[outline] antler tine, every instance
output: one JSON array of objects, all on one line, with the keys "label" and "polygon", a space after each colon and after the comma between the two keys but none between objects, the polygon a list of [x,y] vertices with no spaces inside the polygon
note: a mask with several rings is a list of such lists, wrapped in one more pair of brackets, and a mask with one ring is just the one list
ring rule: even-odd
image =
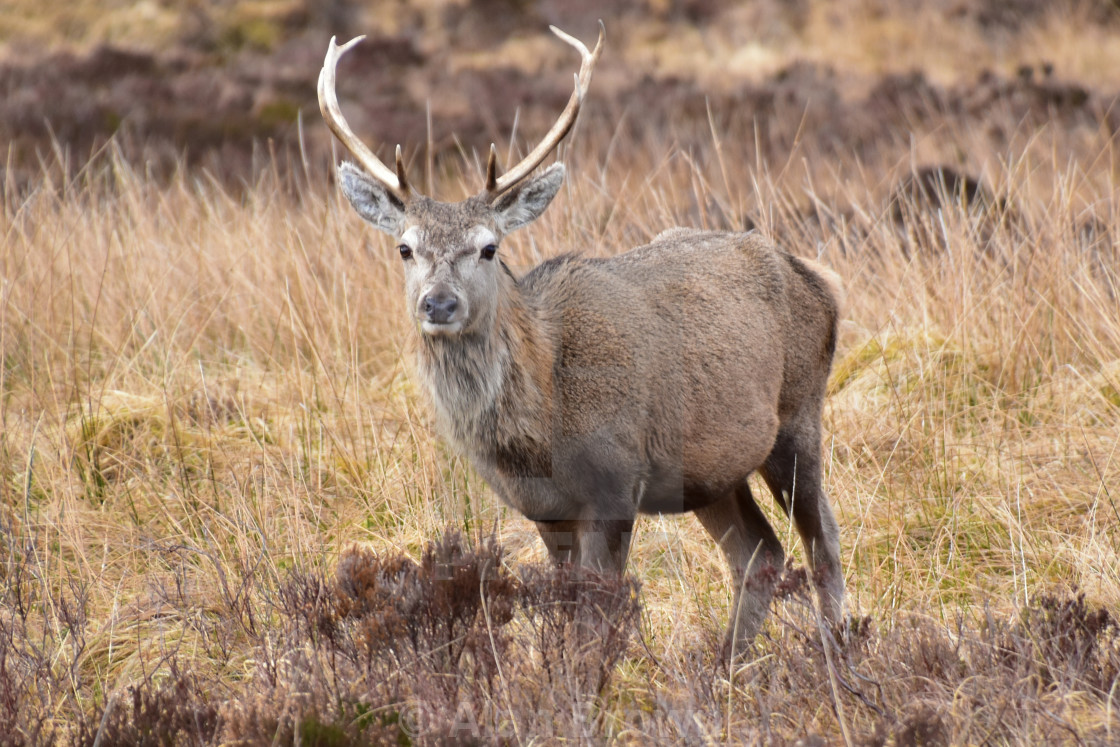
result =
[{"label": "antler tine", "polygon": [[397,144],[395,151],[395,160],[396,176],[401,190],[408,195],[412,191],[407,179],[407,173],[402,153],[401,145]]},{"label": "antler tine", "polygon": [[489,193],[493,193],[497,187],[497,152],[496,145],[492,143],[489,153],[486,172],[485,190]]},{"label": "antler tine", "polygon": [[589,89],[594,67],[602,51],[605,34],[605,25],[599,21],[600,31],[594,51],[589,51],[583,43],[554,26],[549,29],[559,38],[577,49],[581,56],[580,72],[575,77],[575,87],[572,95],[559,118],[540,143],[520,162],[501,177],[496,178],[496,151],[492,148],[487,170],[486,194],[492,200],[522,181],[555,149],[575,124],[583,99]]},{"label": "antler tine", "polygon": [[318,81],[318,98],[321,112],[328,126],[350,153],[369,174],[381,183],[402,203],[407,203],[412,195],[405,177],[403,159],[398,145],[396,156],[397,174],[393,173],[352,131],[341,112],[336,94],[336,70],[339,59],[348,51],[366,37],[359,36],[342,46],[337,45],[336,38],[332,37]]}]

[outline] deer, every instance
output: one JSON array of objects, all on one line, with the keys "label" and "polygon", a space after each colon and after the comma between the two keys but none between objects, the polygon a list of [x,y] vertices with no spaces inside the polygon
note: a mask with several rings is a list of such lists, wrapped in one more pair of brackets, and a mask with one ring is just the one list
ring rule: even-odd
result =
[{"label": "deer", "polygon": [[838,525],[822,486],[822,412],[844,294],[838,274],[820,264],[783,251],[761,234],[670,228],[647,244],[606,259],[569,254],[549,259],[518,277],[508,268],[499,251],[504,238],[538,218],[558,193],[566,172],[558,161],[533,174],[573,128],[605,42],[603,23],[594,49],[553,26],[551,31],[581,54],[581,63],[568,104],[539,144],[501,176],[494,144],[490,149],[482,191],[460,202],[441,202],[412,190],[399,144],[391,170],[355,135],[341,113],[336,92],[337,61],[364,36],[339,47],[332,37],[318,82],[318,96],[325,123],[358,163],[339,163],[337,183],[359,217],[397,241],[409,313],[417,333],[416,374],[431,401],[438,430],[471,464],[503,502],[534,522],[552,561],[610,574],[623,574],[637,515],[692,512],[722,550],[735,590],[724,650],[746,651],[763,625],[786,559],[782,544],[754,497],[747,478],[757,471],[780,507],[793,521],[805,548],[822,622],[839,623],[844,599]]}]

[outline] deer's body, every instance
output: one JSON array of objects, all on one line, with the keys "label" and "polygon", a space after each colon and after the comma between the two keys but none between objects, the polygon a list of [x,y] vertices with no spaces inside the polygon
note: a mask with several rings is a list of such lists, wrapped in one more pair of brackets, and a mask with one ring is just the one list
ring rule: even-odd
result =
[{"label": "deer's body", "polygon": [[[566,256],[540,265],[519,280],[506,274],[502,292],[505,308],[489,329],[455,339],[424,338],[419,349],[419,371],[438,414],[442,431],[468,456],[504,501],[532,519],[575,519],[599,503],[620,502],[624,513],[689,511],[710,503],[759,467],[772,449],[780,424],[807,407],[818,417],[832,351],[836,306],[826,287],[798,260],[776,250],[758,234],[680,233],[607,260]],[[788,298],[792,291],[803,300],[795,321],[793,308],[773,300]],[[618,481],[617,495],[598,498],[596,486]],[[581,474],[595,484],[581,487]],[[817,328],[805,336],[807,320]],[[798,350],[803,340],[816,349]]]},{"label": "deer's body", "polygon": [[[536,163],[520,164],[506,181],[496,178],[492,155],[485,192],[454,205],[410,194],[399,158],[396,177],[357,143],[339,116],[331,125],[363,162],[365,172],[345,163],[339,172],[343,190],[362,217],[400,240],[408,296],[420,334],[418,369],[445,435],[461,450],[504,501],[535,522],[553,559],[621,573],[637,513],[693,511],[723,549],[731,566],[737,601],[728,639],[732,644],[750,642],[761,626],[784,559],[782,545],[752,497],[747,478],[757,469],[781,506],[792,518],[808,550],[823,615],[837,621],[843,597],[837,525],[821,486],[821,411],[834,348],[842,292],[833,272],[779,250],[761,235],[672,229],[649,244],[606,260],[567,256],[547,261],[518,279],[495,257],[501,237],[537,218],[558,191],[564,172],[559,163],[528,179]],[[573,102],[550,136],[558,139],[572,123],[596,57],[571,38],[585,57]],[[319,91],[329,123],[338,109],[333,97],[333,68],[338,56],[332,41]],[[543,143],[526,161],[548,155]]]}]

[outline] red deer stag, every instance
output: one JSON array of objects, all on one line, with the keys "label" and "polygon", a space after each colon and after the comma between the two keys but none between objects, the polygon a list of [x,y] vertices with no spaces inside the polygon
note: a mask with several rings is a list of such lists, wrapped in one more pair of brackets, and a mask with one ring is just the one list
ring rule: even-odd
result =
[{"label": "red deer stag", "polygon": [[821,418],[843,292],[836,273],[779,249],[758,233],[732,233],[673,228],[648,244],[608,259],[563,256],[545,262],[519,278],[499,258],[502,239],[540,216],[557,193],[566,172],[558,162],[532,175],[575,123],[603,45],[603,29],[594,50],[555,28],[553,32],[583,56],[573,93],[561,116],[539,145],[501,177],[492,145],[483,191],[459,203],[443,203],[412,191],[398,145],[395,170],[387,167],[355,136],[340,112],[335,89],[337,60],[362,37],[338,48],[332,38],[317,87],[321,110],[330,128],[359,163],[339,165],[340,186],[360,217],[398,240],[409,310],[419,334],[418,371],[445,437],[468,458],[502,500],[535,522],[553,560],[621,573],[637,513],[692,511],[720,545],[730,565],[736,596],[727,644],[741,650],[760,630],[785,558],[781,543],[752,496],[747,477],[757,469],[805,543],[825,620],[839,621],[844,593],[837,524],[822,487]]}]

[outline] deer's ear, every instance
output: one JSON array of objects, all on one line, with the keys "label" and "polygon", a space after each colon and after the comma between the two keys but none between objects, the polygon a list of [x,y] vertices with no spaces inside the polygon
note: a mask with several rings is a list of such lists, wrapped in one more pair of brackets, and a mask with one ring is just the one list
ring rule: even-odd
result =
[{"label": "deer's ear", "polygon": [[380,230],[393,236],[399,236],[403,229],[405,218],[405,209],[403,204],[389,193],[385,187],[356,166],[348,162],[344,162],[339,165],[338,174],[339,182],[343,192],[359,215],[368,222]]},{"label": "deer's ear", "polygon": [[563,181],[565,170],[563,164],[555,163],[538,175],[526,180],[499,198],[494,207],[499,229],[502,234],[507,234],[530,223],[542,214],[558,191]]}]

